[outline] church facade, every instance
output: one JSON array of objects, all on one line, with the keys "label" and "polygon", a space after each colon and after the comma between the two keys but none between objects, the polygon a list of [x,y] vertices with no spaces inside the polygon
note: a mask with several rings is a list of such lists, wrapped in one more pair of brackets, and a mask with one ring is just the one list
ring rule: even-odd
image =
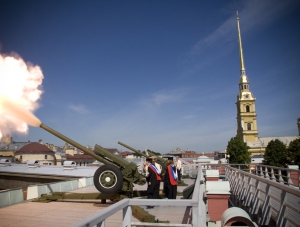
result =
[{"label": "church facade", "polygon": [[256,99],[253,94],[250,90],[250,86],[248,78],[246,74],[246,70],[245,65],[243,52],[241,34],[238,13],[237,16],[237,20],[238,38],[239,50],[240,68],[239,89],[239,93],[237,96],[236,106],[237,108],[237,135],[242,137],[247,144],[250,148],[251,155],[257,155],[264,154],[266,147],[271,140],[278,139],[288,146],[291,141],[296,139],[300,137],[300,118],[297,119],[297,122],[299,134],[298,136],[290,136],[268,137],[258,137],[257,115],[256,112],[255,103]]}]

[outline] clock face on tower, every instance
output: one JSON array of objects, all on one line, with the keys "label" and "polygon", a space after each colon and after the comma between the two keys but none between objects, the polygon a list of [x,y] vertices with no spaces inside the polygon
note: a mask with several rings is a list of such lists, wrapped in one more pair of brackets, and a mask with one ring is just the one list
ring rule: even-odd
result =
[{"label": "clock face on tower", "polygon": [[245,98],[249,98],[249,94],[245,94],[244,96]]}]

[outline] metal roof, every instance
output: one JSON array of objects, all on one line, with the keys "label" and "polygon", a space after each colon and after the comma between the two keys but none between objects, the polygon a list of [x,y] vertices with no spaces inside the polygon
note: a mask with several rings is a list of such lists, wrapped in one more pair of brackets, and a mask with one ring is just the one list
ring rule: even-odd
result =
[{"label": "metal roof", "polygon": [[248,141],[247,144],[248,146],[253,147],[266,147],[270,141],[277,139],[284,143],[284,144],[289,145],[290,142],[292,141],[300,138],[300,136],[284,136],[280,137],[259,137],[258,140],[254,141]]},{"label": "metal roof", "polygon": [[70,170],[65,170],[63,166],[45,166],[41,165],[40,167],[33,168],[29,168],[27,164],[11,164],[11,166],[1,167],[0,168],[0,173],[11,173],[29,175],[27,174],[38,175],[56,176],[71,177],[92,177],[97,169],[97,167],[87,166],[78,166],[74,169]]}]

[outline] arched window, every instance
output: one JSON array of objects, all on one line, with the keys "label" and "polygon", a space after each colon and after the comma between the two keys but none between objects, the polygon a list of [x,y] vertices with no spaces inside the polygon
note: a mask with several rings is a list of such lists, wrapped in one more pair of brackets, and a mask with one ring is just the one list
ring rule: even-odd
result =
[{"label": "arched window", "polygon": [[251,124],[249,123],[247,123],[247,130],[251,130]]},{"label": "arched window", "polygon": [[250,112],[250,106],[248,104],[246,107],[246,112]]}]

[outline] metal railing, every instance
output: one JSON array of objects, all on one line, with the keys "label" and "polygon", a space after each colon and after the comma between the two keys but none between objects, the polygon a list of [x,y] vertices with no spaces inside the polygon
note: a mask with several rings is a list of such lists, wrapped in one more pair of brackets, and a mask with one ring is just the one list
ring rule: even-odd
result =
[{"label": "metal railing", "polygon": [[245,209],[254,220],[261,226],[267,225],[286,226],[299,226],[300,220],[300,192],[299,188],[292,187],[279,180],[281,175],[274,177],[272,174],[275,169],[289,172],[289,169],[280,168],[268,166],[258,166],[263,168],[258,171],[259,175],[255,175],[243,170],[229,166],[226,166],[226,178],[230,183],[232,196],[231,196],[236,205]]},{"label": "metal railing", "polygon": [[[185,226],[200,227],[206,226],[207,210],[203,198],[205,191],[205,187],[203,183],[203,172],[200,170],[203,168],[198,168],[198,175],[196,180],[193,194],[191,199],[170,200],[166,200],[162,203],[160,199],[124,199],[110,206],[79,222],[72,226],[75,226],[73,227],[92,226],[103,227],[107,218],[119,211],[123,211],[122,227],[141,226]],[[132,210],[131,205],[150,206],[162,206],[166,207],[170,206],[181,207],[192,207],[192,224],[172,223],[154,223],[136,222],[132,222]]]},{"label": "metal railing", "polygon": [[299,189],[300,185],[300,170],[294,169],[276,167],[272,166],[262,165],[254,165],[255,168],[251,170],[252,173],[270,180],[278,182],[282,184],[286,184],[290,186],[298,187]]},{"label": "metal railing", "polygon": [[207,173],[206,172],[206,170],[212,170],[214,169],[219,170],[219,174],[221,175],[225,175],[225,166],[226,168],[227,164],[211,164],[207,163],[209,164],[195,164],[183,165],[182,168],[182,175],[187,175],[192,178],[197,176],[198,174],[199,169],[202,169],[203,174]]},{"label": "metal railing", "polygon": [[[283,184],[291,186],[300,188],[300,170],[296,169],[284,168],[272,166],[257,164],[200,164],[204,174],[207,169],[218,169],[220,174],[221,175],[225,175],[225,170],[227,166],[231,166],[243,171],[248,172],[261,177]],[[198,169],[200,165],[198,164],[191,164],[183,166],[184,170],[183,169],[184,174],[189,175],[191,178],[193,175],[197,175]]]}]

